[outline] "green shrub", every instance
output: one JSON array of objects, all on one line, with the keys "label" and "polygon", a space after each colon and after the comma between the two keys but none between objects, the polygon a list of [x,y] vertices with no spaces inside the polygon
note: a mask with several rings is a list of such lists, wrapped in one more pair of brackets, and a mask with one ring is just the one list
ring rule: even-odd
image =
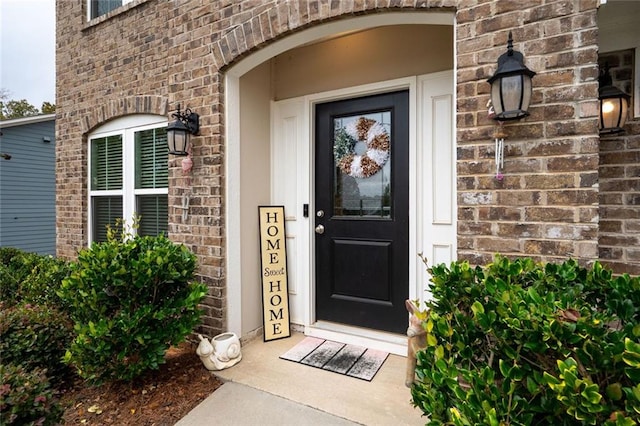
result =
[{"label": "green shrub", "polygon": [[54,306],[65,312],[68,308],[67,304],[58,296],[57,292],[61,287],[63,279],[69,275],[69,264],[67,261],[55,258],[51,256],[36,256],[33,259],[32,267],[30,272],[23,280],[20,286],[19,296],[22,303]]},{"label": "green shrub", "polygon": [[0,264],[5,265],[9,265],[12,260],[15,256],[23,253],[21,250],[13,247],[0,247]]},{"label": "green shrub", "polygon": [[8,247],[0,247],[0,300],[5,305],[14,305],[18,299],[18,295],[21,282],[31,269],[24,263],[24,257],[25,253],[16,248]]},{"label": "green shrub", "polygon": [[573,260],[558,264],[538,264],[529,259],[510,260],[496,255],[494,262],[483,268],[460,262],[430,268],[432,301],[427,304],[428,312],[423,324],[427,334],[427,347],[418,353],[417,381],[412,388],[413,402],[436,424],[477,425],[481,424],[502,425],[562,424],[633,425],[640,421],[640,279],[626,275],[615,277],[597,262],[589,269],[581,267]]},{"label": "green shrub", "polygon": [[50,387],[49,383],[43,371],[37,368],[29,370],[22,366],[16,366],[12,364],[0,364],[0,417],[3,425],[57,425],[63,417],[63,410],[54,396],[54,392]]},{"label": "green shrub", "polygon": [[81,251],[69,277],[63,281],[59,294],[70,306],[70,310],[75,326],[75,338],[65,356],[65,361],[75,366],[80,376],[92,383],[98,384],[112,379],[130,380],[150,369],[157,369],[160,363],[164,362],[164,354],[167,348],[182,341],[199,321],[201,313],[197,306],[207,292],[204,285],[193,282],[197,258],[185,247],[174,243],[164,236],[152,237],[136,237],[117,236],[109,230],[107,242],[93,244],[89,249]]},{"label": "green shrub", "polygon": [[33,253],[23,252],[14,248],[0,248],[0,282],[1,294],[0,299],[6,305],[26,303],[42,305],[47,304],[64,310],[66,308],[57,294],[63,279],[68,276],[69,268],[67,262],[48,255],[41,255]]},{"label": "green shrub", "polygon": [[69,368],[63,363],[62,358],[72,338],[72,326],[68,317],[56,309],[48,306],[17,305],[0,311],[0,352],[3,363],[11,363],[22,366],[27,369],[39,368],[45,369],[50,380],[55,384],[62,383],[70,374]]}]

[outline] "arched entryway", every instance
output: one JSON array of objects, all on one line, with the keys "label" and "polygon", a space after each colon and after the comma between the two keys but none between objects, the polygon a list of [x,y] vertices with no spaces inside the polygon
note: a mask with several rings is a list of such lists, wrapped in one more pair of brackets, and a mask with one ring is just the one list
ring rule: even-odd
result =
[{"label": "arched entryway", "polygon": [[347,321],[319,321],[317,317],[317,299],[316,186],[321,171],[315,160],[316,105],[384,93],[401,92],[406,94],[407,149],[406,200],[408,212],[406,248],[407,264],[392,266],[408,270],[402,283],[406,295],[412,299],[424,297],[426,275],[416,253],[423,252],[430,260],[447,261],[455,257],[455,208],[454,57],[453,12],[423,12],[380,13],[321,24],[278,40],[244,59],[225,71],[226,188],[227,314],[229,329],[246,337],[262,325],[257,205],[284,205],[286,210],[291,320],[310,334],[382,348],[397,353],[404,353],[404,339],[400,333],[385,331],[380,327],[355,326]]}]

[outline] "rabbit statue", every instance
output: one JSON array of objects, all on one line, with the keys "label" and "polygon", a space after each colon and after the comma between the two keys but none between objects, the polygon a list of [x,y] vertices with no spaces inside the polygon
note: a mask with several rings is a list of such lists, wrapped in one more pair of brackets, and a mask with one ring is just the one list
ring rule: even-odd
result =
[{"label": "rabbit statue", "polygon": [[198,333],[200,342],[195,352],[200,358],[206,368],[211,371],[216,371],[231,367],[236,364],[242,359],[241,350],[241,345],[239,339],[235,333],[227,332],[216,336],[210,341]]},{"label": "rabbit statue", "polygon": [[418,307],[412,302],[406,299],[405,304],[410,315],[409,318],[409,325],[407,330],[408,342],[407,364],[405,384],[407,387],[411,387],[415,379],[415,371],[417,362],[416,353],[420,350],[426,347],[426,332],[422,325],[422,321],[417,314],[419,311]]}]

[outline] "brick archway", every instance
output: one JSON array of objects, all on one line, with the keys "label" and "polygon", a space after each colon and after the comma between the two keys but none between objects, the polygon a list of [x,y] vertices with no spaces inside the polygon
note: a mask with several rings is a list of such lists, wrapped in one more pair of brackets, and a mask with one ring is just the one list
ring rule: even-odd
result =
[{"label": "brick archway", "polygon": [[[225,158],[225,250],[227,255],[225,261],[227,289],[226,306],[232,307],[226,311],[226,328],[242,334],[255,329],[256,323],[250,313],[255,312],[254,301],[243,295],[243,284],[231,285],[227,283],[244,283],[248,264],[243,264],[242,247],[245,247],[241,230],[250,226],[247,222],[243,223],[242,204],[243,189],[240,184],[243,162],[240,150],[241,145],[242,123],[240,104],[242,77],[260,65],[281,54],[298,47],[332,39],[338,36],[385,26],[422,25],[442,25],[453,26],[455,21],[455,9],[442,7],[444,2],[435,2],[421,2],[422,7],[410,6],[390,6],[386,1],[384,6],[368,7],[361,5],[361,9],[354,11],[354,4],[348,11],[338,8],[333,15],[316,12],[316,16],[304,15],[301,19],[299,10],[291,5],[269,9],[274,13],[289,14],[283,18],[289,24],[281,25],[282,21],[275,17],[279,26],[275,28],[268,21],[268,38],[261,32],[254,37],[255,29],[263,30],[258,26],[265,23],[260,17],[269,17],[269,11],[249,19],[247,24],[232,28],[211,46],[211,56],[218,70],[219,88],[221,93],[219,111]],[[313,320],[310,301],[303,305],[298,304],[297,321],[307,324]],[[308,251],[304,253],[305,265],[309,265]]]},{"label": "brick archway", "polygon": [[230,30],[216,42],[211,47],[214,60],[217,69],[222,71],[237,60],[258,49],[264,47],[271,42],[298,31],[306,29],[314,25],[339,19],[352,18],[368,14],[386,12],[409,12],[424,11],[431,9],[438,11],[454,11],[457,5],[455,0],[415,0],[411,2],[396,0],[374,0],[366,2],[362,1],[304,2],[287,2],[276,5],[251,18]]},{"label": "brick archway", "polygon": [[81,121],[82,129],[82,133],[86,135],[97,127],[113,119],[123,116],[133,114],[141,114],[168,115],[168,98],[161,96],[131,96],[120,99],[111,100],[103,104],[96,105],[94,109]]}]

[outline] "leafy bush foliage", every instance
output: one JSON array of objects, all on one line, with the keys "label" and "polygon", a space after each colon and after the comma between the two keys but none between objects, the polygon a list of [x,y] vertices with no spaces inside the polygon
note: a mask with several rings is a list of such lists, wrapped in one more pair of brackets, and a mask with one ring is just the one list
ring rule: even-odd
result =
[{"label": "leafy bush foliage", "polygon": [[68,367],[61,361],[72,338],[72,326],[67,316],[54,308],[44,305],[38,306],[22,305],[0,310],[0,353],[2,357],[2,363],[12,363],[23,367],[28,370],[38,368],[46,370],[47,375],[54,384],[62,383],[68,376],[70,372]]},{"label": "leafy bush foliage", "polygon": [[12,247],[0,247],[0,264],[5,265],[9,265],[12,259],[16,256],[22,253],[23,252],[19,249]]},{"label": "leafy bush foliage", "polygon": [[12,305],[16,303],[21,283],[24,277],[28,274],[29,268],[24,265],[23,258],[23,252],[18,249],[10,247],[0,247],[0,300],[5,305]]},{"label": "leafy bush foliage", "polygon": [[26,425],[30,424],[43,425],[57,425],[63,417],[63,410],[55,398],[53,392],[43,371],[37,368],[30,370],[24,367],[11,364],[4,364],[0,364],[0,417],[3,425]]},{"label": "leafy bush foliage", "polygon": [[50,256],[24,252],[14,248],[0,248],[0,286],[2,290],[0,300],[6,305],[11,305],[24,303],[55,306],[64,310],[65,306],[57,294],[63,279],[69,274],[68,263]]},{"label": "leafy bush foliage", "polygon": [[412,388],[413,401],[430,419],[432,424],[479,425],[591,424],[604,425],[634,425],[640,421],[640,278],[626,275],[615,277],[597,262],[589,269],[581,267],[573,260],[558,264],[538,264],[529,259],[510,260],[496,255],[494,262],[484,267],[473,268],[464,261],[430,268],[432,301],[427,304],[428,311],[423,325],[427,333],[427,347],[418,354],[417,381]]},{"label": "leafy bush foliage", "polygon": [[164,363],[164,353],[169,346],[181,343],[199,321],[201,313],[197,306],[207,292],[204,285],[193,282],[197,258],[185,247],[174,243],[164,236],[148,237],[117,235],[110,229],[107,242],[93,244],[90,248],[80,252],[77,261],[72,264],[72,272],[62,285],[60,295],[70,306],[76,336],[65,356],[65,361],[75,366],[80,376],[92,383],[98,384],[112,379],[130,380],[150,369],[157,369],[160,363]]},{"label": "leafy bush foliage", "polygon": [[49,256],[43,256],[33,255],[33,265],[30,272],[24,279],[20,287],[19,295],[23,303],[54,306],[63,311],[67,311],[68,305],[58,296],[57,292],[61,287],[63,279],[69,275],[69,262]]},{"label": "leafy bush foliage", "polygon": [[64,261],[48,256],[25,252],[15,248],[2,247],[0,251],[0,286],[2,290],[0,312],[0,352],[3,364],[10,363],[21,366],[28,370],[38,368],[44,370],[53,384],[62,383],[69,373],[69,368],[61,361],[67,346],[71,341],[72,331],[70,320],[61,307],[65,307],[56,293],[64,277],[68,275],[68,266]]}]

